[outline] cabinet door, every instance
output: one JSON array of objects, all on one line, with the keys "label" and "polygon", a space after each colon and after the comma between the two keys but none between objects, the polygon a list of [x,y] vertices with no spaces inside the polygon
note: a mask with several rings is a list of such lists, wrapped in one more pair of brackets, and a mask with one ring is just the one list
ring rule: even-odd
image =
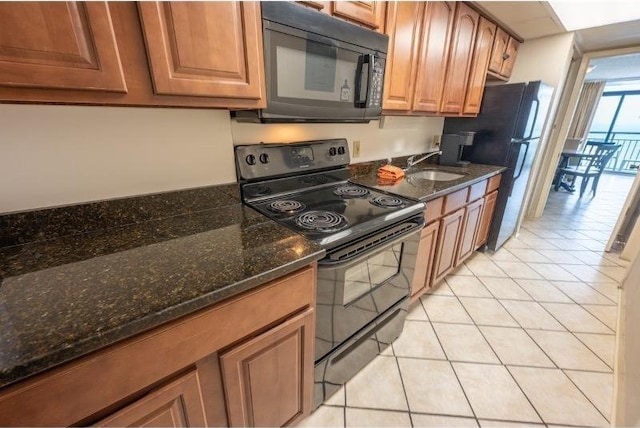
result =
[{"label": "cabinet door", "polygon": [[373,29],[383,29],[384,25],[385,3],[380,1],[334,1],[332,4],[332,14],[363,25]]},{"label": "cabinet door", "polygon": [[489,70],[495,73],[500,74],[504,60],[503,55],[505,54],[507,45],[509,39],[509,35],[501,28],[497,28],[495,38],[492,49],[491,58],[489,64],[488,70]]},{"label": "cabinet door", "polygon": [[422,231],[416,259],[416,264],[412,286],[412,300],[419,298],[422,293],[431,285],[432,270],[436,247],[438,231],[440,225],[437,220],[425,227]]},{"label": "cabinet door", "polygon": [[420,31],[424,9],[424,2],[393,2],[388,5],[388,17],[386,29],[386,33],[389,37],[389,50],[386,65],[384,88],[383,109],[390,110],[411,111],[418,57],[418,50],[420,42]]},{"label": "cabinet door", "polygon": [[514,66],[519,46],[519,42],[510,36],[506,49],[504,57],[505,58],[501,68],[500,74],[508,79],[511,75],[513,67]]},{"label": "cabinet door", "polygon": [[75,89],[126,93],[127,91],[108,4],[103,2],[0,2],[0,86],[61,89]]},{"label": "cabinet door", "polygon": [[479,18],[479,14],[464,3],[460,2],[456,5],[456,12],[453,33],[441,106],[440,111],[444,113],[461,113],[463,108],[474,44]]},{"label": "cabinet door", "polygon": [[480,247],[485,244],[488,239],[488,235],[490,230],[491,223],[495,209],[498,193],[498,191],[494,191],[484,197],[484,205],[476,239],[475,246],[476,249]]},{"label": "cabinet door", "polygon": [[484,204],[484,199],[480,199],[466,206],[463,222],[463,227],[456,259],[456,266],[470,256],[476,248],[475,244],[483,206]]},{"label": "cabinet door", "polygon": [[462,223],[465,209],[462,208],[442,218],[440,224],[440,230],[438,240],[432,284],[436,284],[450,272],[455,266],[455,259],[460,236],[462,229]]},{"label": "cabinet door", "polygon": [[473,57],[469,78],[465,101],[463,109],[463,114],[477,114],[480,109],[491,51],[496,31],[496,25],[482,17],[480,18]]},{"label": "cabinet door", "polygon": [[299,3],[303,5],[325,13],[330,14],[331,12],[330,2],[328,1],[300,1],[296,2]]},{"label": "cabinet door", "polygon": [[455,7],[455,2],[427,2],[425,8],[420,43],[419,59],[415,87],[415,94],[413,104],[413,110],[422,112],[435,113],[439,111],[442,100],[450,42],[453,27]]},{"label": "cabinet door", "polygon": [[195,369],[165,386],[155,390],[117,413],[97,423],[96,426],[147,426],[152,427],[156,426],[165,427],[207,426],[203,403],[203,399],[197,372]]},{"label": "cabinet door", "polygon": [[250,99],[264,99],[264,77],[261,22],[259,4],[254,2],[139,2],[139,8],[145,42],[153,79],[154,91],[158,94]]},{"label": "cabinet door", "polygon": [[224,353],[220,358],[223,381],[226,393],[228,418],[231,426],[281,426],[288,425],[310,413],[312,393],[314,355],[313,351],[314,329],[314,310],[310,308],[304,312],[286,321],[272,329]]}]

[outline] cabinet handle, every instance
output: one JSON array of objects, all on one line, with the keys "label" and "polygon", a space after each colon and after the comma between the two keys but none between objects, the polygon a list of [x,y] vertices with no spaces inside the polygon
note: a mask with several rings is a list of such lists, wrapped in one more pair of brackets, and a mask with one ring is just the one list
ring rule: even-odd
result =
[{"label": "cabinet handle", "polygon": [[508,53],[504,53],[502,56],[502,59],[506,61],[507,60],[511,57],[510,56]]}]

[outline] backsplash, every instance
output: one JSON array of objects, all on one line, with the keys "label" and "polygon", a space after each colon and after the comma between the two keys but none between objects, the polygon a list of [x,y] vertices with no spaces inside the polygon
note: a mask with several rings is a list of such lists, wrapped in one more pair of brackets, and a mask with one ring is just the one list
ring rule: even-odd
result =
[{"label": "backsplash", "polygon": [[[352,163],[363,162],[391,157],[403,156],[433,150],[433,136],[442,134],[444,119],[437,117],[412,117],[388,116],[379,121],[372,121],[367,124],[350,124],[346,123],[330,124],[264,124],[240,123],[232,120],[231,127],[233,144],[279,143],[336,138],[346,138],[349,144]],[[353,156],[353,141],[360,141],[360,154],[357,158]]]},{"label": "backsplash", "polygon": [[373,121],[367,124],[283,124],[271,125],[238,123],[231,120],[229,111],[205,109],[148,108],[0,104],[0,127],[2,131],[0,165],[0,213],[6,213],[235,182],[236,178],[232,144],[268,142],[286,142],[343,137],[347,138],[352,151],[354,141],[360,141],[360,157],[352,157],[353,163],[424,152],[432,149],[433,136],[441,134],[444,119],[432,117],[387,117],[381,121]]}]

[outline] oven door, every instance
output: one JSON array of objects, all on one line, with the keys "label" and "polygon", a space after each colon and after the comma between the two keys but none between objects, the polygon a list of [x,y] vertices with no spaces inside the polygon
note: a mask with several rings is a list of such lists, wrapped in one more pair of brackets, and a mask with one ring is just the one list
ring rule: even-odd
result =
[{"label": "oven door", "polygon": [[294,119],[317,121],[363,121],[379,117],[381,113],[381,96],[385,60],[374,52],[363,48],[313,33],[293,28],[269,21],[264,21],[264,41],[265,69],[267,85],[267,108],[261,111],[263,119],[272,121]]},{"label": "oven door", "polygon": [[319,262],[318,269],[316,343],[315,360],[318,361],[411,293],[410,288],[414,272],[420,232],[423,223],[413,223],[409,226],[405,224],[397,227],[414,227],[408,232],[383,244],[375,245],[376,240],[380,239],[380,235],[375,235],[336,252],[348,255],[351,251],[357,253],[358,248],[367,247],[364,251],[343,262],[331,262],[332,253]]}]

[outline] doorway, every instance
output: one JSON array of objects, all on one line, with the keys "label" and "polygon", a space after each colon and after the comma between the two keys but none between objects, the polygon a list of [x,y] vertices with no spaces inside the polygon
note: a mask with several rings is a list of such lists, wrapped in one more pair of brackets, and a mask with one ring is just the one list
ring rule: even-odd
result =
[{"label": "doorway", "polygon": [[[640,109],[640,53],[627,50],[619,55],[587,54],[582,58],[573,88],[566,88],[567,96],[572,98],[564,114],[563,130],[558,133],[555,145],[548,148],[557,154],[549,164],[544,199],[532,213],[534,218],[543,217],[547,210],[563,210],[566,215],[574,215],[578,222],[590,209],[598,213],[598,206],[605,204],[613,218],[608,231],[598,231],[601,239],[603,232],[609,232],[602,249],[609,251],[620,229],[632,230],[628,224],[623,225],[621,213],[626,211],[634,196],[629,194],[633,187],[635,192],[638,187],[633,185],[640,163],[640,119],[637,113]],[[588,190],[581,199],[578,191],[570,192],[569,186],[557,191],[550,184],[555,177],[556,166],[569,159],[576,167],[577,159],[563,156],[573,149],[578,152],[591,151],[603,145],[620,146],[603,169],[595,196],[589,193],[593,180],[587,186]],[[583,177],[567,175],[569,185],[572,178],[579,186]],[[584,168],[589,164],[589,158],[584,158],[580,166]]]}]

